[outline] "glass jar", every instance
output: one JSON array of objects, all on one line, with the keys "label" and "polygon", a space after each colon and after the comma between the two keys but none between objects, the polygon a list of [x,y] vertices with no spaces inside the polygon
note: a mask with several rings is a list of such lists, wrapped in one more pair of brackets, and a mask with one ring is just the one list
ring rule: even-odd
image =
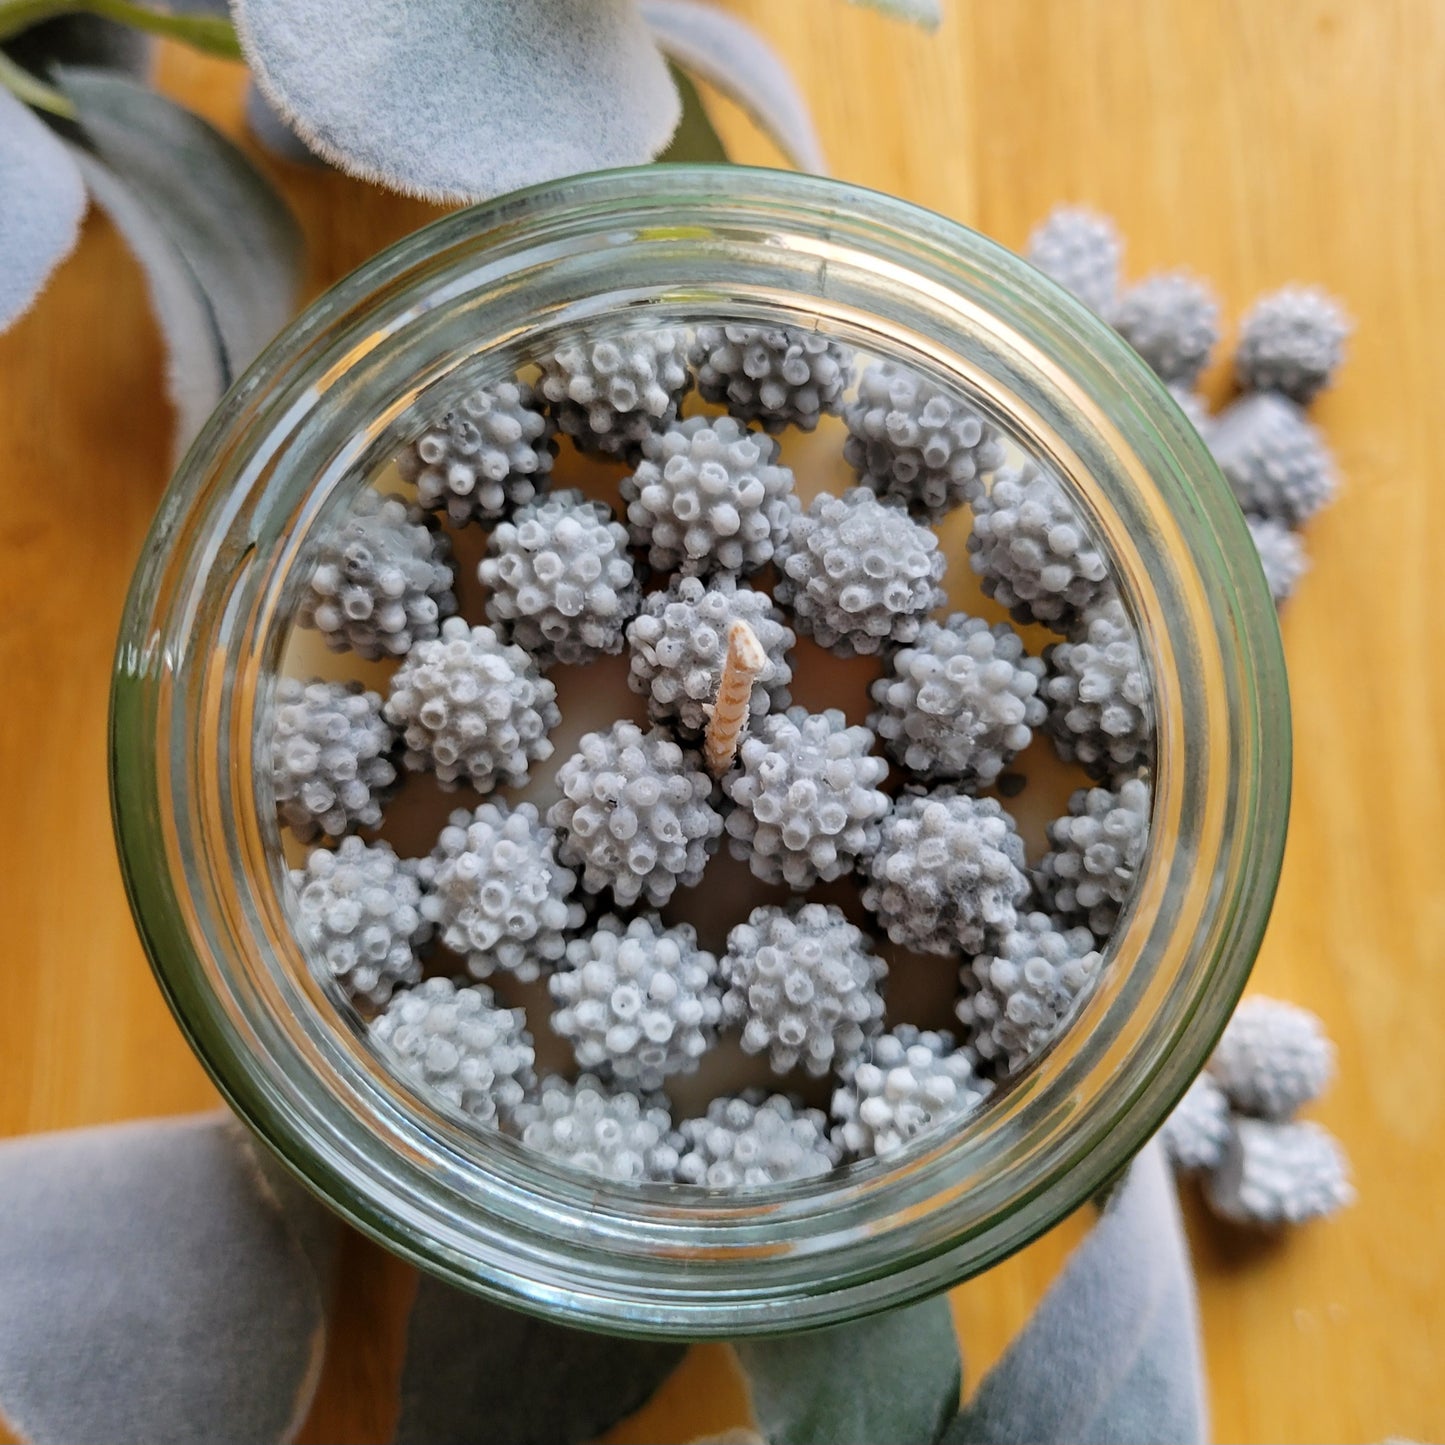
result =
[{"label": "glass jar", "polygon": [[[1019,1249],[1106,1184],[1155,1130],[1205,1059],[1249,973],[1273,898],[1286,828],[1291,760],[1286,678],[1273,609],[1242,517],[1195,430],[1127,344],[1053,284],[987,238],[898,200],[813,177],[730,168],[653,167],[562,181],[450,216],[393,247],[344,280],[287,330],[228,395],[188,455],[160,509],[131,594],[119,646],[111,720],[111,782],[120,852],[133,908],[161,985],[190,1041],[233,1106],[305,1181],[360,1230],[459,1285],[574,1323],[645,1335],[732,1335],[833,1323],[938,1291]],[[953,380],[1059,472],[1111,551],[1154,684],[1158,729],[1151,844],[1101,982],[1056,1046],[955,1133],[815,1181],[724,1197],[587,1179],[426,1103],[380,1065],[359,1022],[339,1014],[302,962],[285,920],[275,820],[258,807],[253,735],[271,690],[311,540],[353,491],[421,425],[427,391],[445,379],[501,377],[561,332],[643,315],[650,322],[759,318],[820,329]]]}]

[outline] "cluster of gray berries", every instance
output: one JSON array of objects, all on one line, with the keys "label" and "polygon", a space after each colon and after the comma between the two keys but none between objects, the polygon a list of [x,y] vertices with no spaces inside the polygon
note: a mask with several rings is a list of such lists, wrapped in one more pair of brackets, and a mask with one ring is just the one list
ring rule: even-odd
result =
[{"label": "cluster of gray berries", "polygon": [[[297,617],[332,649],[389,663],[385,680],[279,684],[258,753],[281,822],[304,850],[290,876],[290,917],[311,972],[355,1007],[400,1085],[599,1179],[734,1191],[807,1180],[961,1126],[994,1090],[1031,1067],[1085,1003],[1148,854],[1155,716],[1146,652],[1077,496],[1047,466],[1012,454],[987,414],[959,390],[899,360],[861,362],[847,345],[812,331],[724,322],[710,327],[638,326],[562,339],[528,374],[457,394],[423,417],[396,464],[415,501],[365,492],[318,550]],[[1210,430],[1279,591],[1301,568],[1293,529],[1319,503],[1323,464],[1298,409],[1324,385],[1337,361],[1308,302],[1295,293],[1252,321],[1238,357],[1253,394]],[[1191,277],[1165,276],[1118,295],[1119,246],[1107,225],[1074,212],[1048,223],[1034,257],[1108,316],[1167,383],[1188,396],[1217,339],[1218,307]],[[1174,1157],[1223,1181],[1240,1153],[1233,1194],[1257,1212],[1295,1138],[1269,1152],[1251,1138],[1286,1107],[1222,1047],[1211,1077],[1234,1113],[1216,1130],[1209,1099]],[[1034,861],[1003,802],[1016,758],[1049,745],[1086,780]],[[566,671],[621,652],[645,718],[578,730],[555,759]],[[800,637],[842,656],[878,659],[867,723],[793,703]],[[773,893],[705,947],[683,918],[723,843]],[[377,838],[396,790],[466,790],[432,844],[410,859]],[[802,503],[784,454],[789,434],[834,426],[856,484]],[[727,1035],[772,1077],[686,1116],[670,1099]],[[1011,623],[946,611],[938,523],[966,508],[969,564]],[[895,1016],[888,977],[906,956],[958,983],[948,1031]],[[734,753],[718,762],[710,732],[735,629],[742,626],[765,661],[745,673],[746,720]],[[619,469],[614,504],[549,485],[559,449],[575,449]],[[456,577],[448,529],[482,528],[479,621]],[[538,1068],[542,1026],[563,1044],[567,1070]],[[1019,628],[1042,625],[1057,639],[1037,654]],[[826,1079],[817,1109],[791,1089]]]},{"label": "cluster of gray berries", "polygon": [[1338,303],[1318,287],[1288,286],[1260,297],[1239,321],[1232,364],[1237,397],[1215,417],[1194,389],[1220,338],[1219,304],[1205,283],[1183,272],[1158,273],[1129,288],[1120,289],[1121,242],[1109,220],[1076,208],[1059,208],[1031,235],[1027,253],[1034,264],[1110,323],[1169,388],[1206,442],[1244,512],[1271,595],[1279,605],[1291,595],[1307,567],[1300,528],[1335,496],[1337,468],[1322,435],[1307,417],[1308,408],[1333,381],[1344,359],[1351,323]]},{"label": "cluster of gray berries", "polygon": [[1347,1160],[1339,1143],[1320,1124],[1297,1119],[1298,1110],[1320,1098],[1335,1075],[1335,1052],[1318,1018],[1296,1005],[1253,995],[1238,1005],[1205,1071],[1194,1081],[1163,1127],[1161,1138],[1178,1173],[1199,1177],[1207,1206],[1219,1217],[1235,1224],[1274,1228],[1329,1215],[1351,1203],[1354,1197]]}]

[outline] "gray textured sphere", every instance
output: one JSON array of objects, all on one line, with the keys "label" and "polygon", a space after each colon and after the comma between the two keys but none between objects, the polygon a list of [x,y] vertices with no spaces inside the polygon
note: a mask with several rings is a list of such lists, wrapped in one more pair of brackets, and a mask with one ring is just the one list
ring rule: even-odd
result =
[{"label": "gray textured sphere", "polygon": [[402,477],[416,486],[419,505],[429,510],[445,510],[452,522],[458,526],[474,521],[490,526],[516,507],[531,502],[547,487],[556,451],[555,427],[530,385],[512,381],[478,389],[465,396],[397,457]]},{"label": "gray textured sphere", "polygon": [[370,1026],[371,1036],[400,1072],[465,1112],[479,1125],[497,1130],[508,1127],[535,1082],[533,1041],[526,1029],[523,1010],[498,1007],[491,990],[483,985],[458,986],[446,978],[432,978],[394,996],[387,1008]]},{"label": "gray textured sphere", "polygon": [[1044,657],[1048,672],[1042,691],[1049,710],[1045,723],[1060,758],[1077,763],[1092,776],[1104,782],[1149,765],[1153,758],[1154,716],[1152,692],[1144,668],[1139,638],[1120,601],[1112,596],[1083,613],[1072,639],[1047,648]]},{"label": "gray textured sphere", "polygon": [[530,803],[485,802],[472,811],[454,810],[430,857],[421,864],[423,915],[437,927],[442,944],[465,960],[468,973],[481,980],[500,970],[528,982],[563,958],[567,937],[585,922],[585,909],[573,896],[577,876],[556,861],[556,834],[541,822],[537,809]]},{"label": "gray textured sphere", "polygon": [[351,998],[383,1005],[397,986],[414,982],[422,974],[418,951],[431,935],[431,926],[421,911],[421,890],[414,862],[401,860],[384,841],[368,845],[355,836],[345,838],[335,851],[321,848],[309,852],[304,867],[290,871],[292,890],[289,911],[295,935],[315,973],[336,980]]},{"label": "gray textured sphere", "polygon": [[1277,1120],[1285,1119],[1324,1093],[1335,1073],[1335,1051],[1317,1015],[1287,1002],[1253,995],[1243,1000],[1228,1023],[1208,1067],[1211,1075],[1238,1111]]},{"label": "gray textured sphere", "polygon": [[1182,271],[1152,276],[1125,291],[1108,316],[1114,327],[1164,382],[1191,387],[1208,364],[1219,337],[1219,305],[1211,289],[1199,279]]},{"label": "gray textured sphere", "polygon": [[568,489],[518,509],[511,519],[493,529],[477,574],[488,591],[485,614],[503,637],[528,651],[540,666],[583,663],[598,655],[621,652],[626,625],[642,600],[625,530],[604,503],[585,500],[580,491]]},{"label": "gray textured sphere", "polygon": [[1251,516],[1245,519],[1256,548],[1270,593],[1277,606],[1289,599],[1309,566],[1303,540],[1299,534],[1280,522],[1265,518]]},{"label": "gray textured sphere", "polygon": [[1036,888],[1047,907],[1068,925],[1086,925],[1103,944],[1115,931],[1121,910],[1130,897],[1147,848],[1150,826],[1151,791],[1148,782],[1138,778],[1125,781],[1116,792],[1102,788],[1077,790],[1070,798],[1068,815],[1048,824],[1049,849],[1035,873]]},{"label": "gray textured sphere", "polygon": [[929,793],[909,793],[899,797],[882,823],[878,845],[866,861],[862,899],[895,944],[918,951],[941,954],[982,953],[997,945],[1018,922],[1018,912],[1029,896],[1023,843],[1011,818],[994,799],[975,799],[946,788]]},{"label": "gray textured sphere", "polygon": [[583,868],[582,886],[593,894],[609,888],[619,905],[626,907],[642,899],[657,908],[664,905],[678,886],[690,887],[700,882],[706,860],[722,830],[722,817],[711,804],[712,784],[695,754],[684,750],[659,728],[644,733],[634,723],[620,720],[604,731],[589,733],[580,740],[579,749],[558,771],[557,783],[562,795],[548,811],[548,821],[561,833],[560,856],[564,863]]},{"label": "gray textured sphere", "polygon": [[1232,1124],[1228,1101],[1223,1093],[1207,1074],[1201,1074],[1194,1081],[1166,1120],[1160,1131],[1160,1136],[1172,1166],[1181,1173],[1213,1170],[1222,1162],[1231,1133]]},{"label": "gray textured sphere", "polygon": [[869,693],[877,706],[867,719],[892,757],[919,780],[952,781],[983,787],[992,786],[1009,762],[1031,742],[1032,730],[1043,722],[1047,709],[1038,694],[1045,670],[1041,660],[1026,655],[1021,638],[1011,627],[956,612],[941,622],[926,621],[914,643],[891,654],[884,676],[873,683]]},{"label": "gray textured sphere", "polygon": [[523,1104],[515,1111],[515,1126],[524,1144],[577,1171],[614,1182],[672,1181],[679,1161],[670,1113],[663,1098],[609,1089],[593,1075],[583,1075],[573,1084],[551,1075],[543,1080],[535,1098]]},{"label": "gray textured sphere", "polygon": [[299,840],[309,843],[322,834],[337,838],[356,828],[376,828],[382,820],[382,806],[397,777],[390,755],[396,736],[381,716],[382,698],[360,684],[284,678],[278,682],[269,751],[269,770],[279,816]]},{"label": "gray textured sphere", "polygon": [[731,929],[721,967],[724,984],[723,1015],[726,1025],[741,1028],[741,1046],[749,1054],[767,1053],[772,1071],[783,1074],[800,1065],[815,1077],[827,1073],[837,1060],[854,1054],[882,1025],[884,1006],[880,986],[887,973],[887,964],[874,952],[864,934],[833,905],[811,903],[782,907],[767,905],[754,909],[746,922]]},{"label": "gray textured sphere", "polygon": [[1122,245],[1116,228],[1109,219],[1083,208],[1061,206],[1052,211],[1030,235],[1025,253],[1029,261],[1090,308],[1102,315],[1111,310],[1118,291]]},{"label": "gray textured sphere", "polygon": [[1318,288],[1288,287],[1260,298],[1242,319],[1235,359],[1236,376],[1243,391],[1276,391],[1301,404],[1306,404],[1331,383],[1344,358],[1345,344],[1352,329],[1349,319],[1333,298]]},{"label": "gray textured sphere", "polygon": [[856,396],[843,411],[849,434],[843,454],[859,475],[860,481],[883,497],[897,500],[921,520],[937,521],[966,500],[979,483],[979,477],[1003,464],[1004,452],[995,427],[966,399],[899,363],[883,360],[870,365],[861,376]]},{"label": "gray textured sphere", "polygon": [[767,1095],[752,1089],[741,1096],[714,1098],[703,1117],[682,1121],[677,1130],[678,1163],[676,1174],[678,1181],[718,1190],[733,1191],[820,1177],[830,1172],[840,1162],[841,1150],[828,1138],[827,1119],[820,1110],[804,1108],[781,1095]]},{"label": "gray textured sphere", "polygon": [[442,787],[449,790],[466,781],[483,793],[498,785],[519,786],[525,782],[532,764],[548,758],[554,749],[546,734],[560,721],[553,684],[542,676],[535,661],[519,647],[504,644],[490,627],[468,627],[464,620],[452,617],[443,626],[440,638],[417,644],[391,679],[384,715],[403,734],[405,765],[416,771],[433,771]]},{"label": "gray textured sphere", "polygon": [[973,527],[967,543],[972,570],[980,577],[982,590],[1005,607],[1018,623],[1041,623],[1059,632],[1070,632],[1084,611],[1098,604],[1112,589],[1108,562],[1060,481],[1031,461],[1018,468],[1000,471],[987,491],[980,489],[972,499]]},{"label": "gray textured sphere", "polygon": [[769,563],[799,508],[791,469],[778,464],[779,443],[764,434],[752,432],[731,417],[691,417],[647,438],[634,473],[620,482],[632,543],[647,550],[649,564],[658,571],[705,575],[752,573]]},{"label": "gray textured sphere", "polygon": [[437,637],[440,621],[456,612],[449,541],[420,511],[394,496],[383,498],[368,490],[355,497],[350,514],[321,541],[314,570],[298,607],[297,625],[318,630],[330,651],[352,650],[367,660],[406,654],[415,644]]},{"label": "gray textured sphere", "polygon": [[1047,913],[1021,914],[1015,927],[1005,931],[994,952],[976,957],[960,971],[965,992],[955,1011],[980,1059],[1010,1073],[1020,1069],[1058,1038],[1076,1001],[1092,987],[1102,964],[1093,934],[1086,928],[1060,929]]},{"label": "gray textured sphere", "polygon": [[699,326],[689,354],[701,396],[709,402],[723,404],[731,416],[775,434],[790,426],[813,432],[821,416],[840,412],[854,362],[851,349],[814,331],[736,324],[717,326]]},{"label": "gray textured sphere", "polygon": [[923,1032],[907,1024],[872,1039],[861,1054],[844,1064],[832,1101],[833,1140],[846,1154],[859,1158],[892,1156],[921,1134],[959,1122],[987,1097],[989,1085],[975,1076],[973,1056],[969,1050],[957,1047],[950,1032]]},{"label": "gray textured sphere", "polygon": [[789,705],[792,674],[791,653],[797,638],[767,594],[739,585],[727,576],[707,582],[691,575],[675,578],[666,590],[649,594],[626,631],[630,650],[629,684],[634,692],[647,696],[649,716],[657,723],[671,723],[681,732],[693,738],[704,732],[720,683],[729,630],[736,620],[748,623],[768,658],[768,666],[753,684],[748,715],[753,722]]},{"label": "gray textured sphere", "polygon": [[799,706],[762,719],[742,741],[736,767],[722,779],[723,790],[735,805],[726,822],[732,856],[748,862],[753,874],[766,883],[787,883],[798,890],[842,876],[877,845],[879,821],[888,810],[889,800],[879,787],[887,775],[887,763],[870,752],[875,740],[868,728],[848,726],[843,712],[835,710],[814,714]]},{"label": "gray textured sphere", "polygon": [[568,943],[564,966],[550,979],[549,988],[556,1006],[550,1023],[554,1032],[571,1043],[579,1066],[623,1087],[646,1090],[658,1089],[669,1076],[694,1072],[715,1038],[723,1007],[717,958],[697,945],[695,930],[688,924],[667,928],[654,916],[635,917],[629,923],[609,914],[600,919],[593,931]]},{"label": "gray textured sphere", "polygon": [[540,359],[540,392],[550,405],[561,432],[572,438],[580,449],[606,457],[633,456],[644,439],[675,421],[679,404],[693,382],[687,364],[687,335],[680,329],[659,328],[567,343]]},{"label": "gray textured sphere", "polygon": [[794,517],[787,536],[778,549],[775,597],[782,606],[792,609],[795,626],[841,656],[874,654],[890,644],[908,644],[916,638],[926,614],[945,600],[940,584],[946,564],[935,533],[910,519],[901,506],[883,503],[872,490],[859,486],[838,497],[821,493],[807,509]]},{"label": "gray textured sphere", "polygon": [[1230,1222],[1267,1228],[1298,1224],[1333,1214],[1355,1200],[1348,1164],[1340,1144],[1323,1127],[1309,1122],[1280,1123],[1238,1117],[1234,1122],[1222,1162],[1204,1178],[1204,1198],[1212,1212]]},{"label": "gray textured sphere", "polygon": [[1334,462],[1319,432],[1310,424],[1297,404],[1274,392],[1245,395],[1216,416],[1209,439],[1210,450],[1244,511],[1298,528],[1332,500],[1338,485]]}]

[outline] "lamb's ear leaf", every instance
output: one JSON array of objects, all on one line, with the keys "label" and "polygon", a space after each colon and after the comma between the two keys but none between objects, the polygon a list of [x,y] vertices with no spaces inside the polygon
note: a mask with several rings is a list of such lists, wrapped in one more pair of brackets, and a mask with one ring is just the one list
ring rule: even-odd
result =
[{"label": "lamb's ear leaf", "polygon": [[1155,1140],[1136,1159],[1123,1184],[1113,1192],[1098,1223],[1074,1253],[1018,1338],[981,1382],[974,1398],[943,1435],[945,1445],[1076,1445],[1080,1441],[1109,1441],[1110,1445],[1203,1444],[1208,1434],[1197,1303],[1175,1190],[1159,1143]]},{"label": "lamb's ear leaf", "polygon": [[931,1445],[958,1407],[962,1377],[960,1352],[947,1299],[940,1297],[853,1323],[787,1337],[740,1340],[733,1343],[749,1385],[754,1418],[770,1445]]},{"label": "lamb's ear leaf", "polygon": [[678,1364],[686,1347],[665,1342],[639,1341],[567,1328],[499,1306],[428,1277],[422,1277],[409,1322],[396,1445],[436,1445],[439,1441],[486,1440],[488,1445],[577,1445],[598,1435],[640,1407]]},{"label": "lamb's ear leaf", "polygon": [[55,268],[75,246],[86,205],[85,187],[64,143],[42,120],[7,89],[0,87],[0,220],[0,332],[29,310]]},{"label": "lamb's ear leaf", "polygon": [[262,91],[251,80],[247,87],[245,106],[246,123],[251,134],[266,151],[277,158],[291,163],[319,167],[325,164],[305,143],[278,113]]},{"label": "lamb's ear leaf", "polygon": [[222,346],[226,385],[235,378],[291,316],[297,298],[302,251],[300,228],[284,202],[238,148],[199,117],[153,91],[122,76],[97,70],[61,69],[57,77],[62,90],[76,104],[82,141],[142,204],[189,267],[209,303]]},{"label": "lamb's ear leaf", "polygon": [[717,6],[697,0],[642,0],[641,11],[658,46],[676,65],[711,84],[742,106],[801,170],[823,173],[827,168],[807,104],[786,65],[758,31]]},{"label": "lamb's ear leaf", "polygon": [[148,72],[154,46],[147,36],[128,26],[89,14],[68,14],[30,26],[4,43],[4,51],[12,61],[39,77],[46,78],[54,66],[61,65],[112,69],[138,76]]},{"label": "lamb's ear leaf", "polygon": [[650,39],[634,0],[434,0],[402,7],[393,0],[347,0],[341,24],[335,0],[232,0],[233,16],[252,72],[275,109],[314,151],[348,173],[435,201],[468,201],[579,172],[647,162],[663,150],[679,119],[679,101],[662,56]]},{"label": "lamb's ear leaf", "polygon": [[728,159],[724,144],[711,123],[695,85],[685,71],[671,65],[672,77],[682,102],[682,118],[667,148],[657,159],[659,163],[725,163]]},{"label": "lamb's ear leaf", "polygon": [[203,424],[225,390],[229,374],[220,334],[206,294],[185,258],[151,210],[117,176],[87,151],[76,147],[75,158],[95,203],[106,213],[143,271],[151,304],[166,350],[166,389],[176,417],[174,454],[178,457]]},{"label": "lamb's ear leaf", "polygon": [[298,1192],[284,1198],[264,1182],[251,1148],[227,1113],[15,1138],[0,1147],[0,1416],[25,1439],[44,1445],[113,1440],[183,1445],[196,1441],[289,1441],[309,1407],[323,1354],[328,1283],[301,1242],[339,1228],[311,1197]]}]

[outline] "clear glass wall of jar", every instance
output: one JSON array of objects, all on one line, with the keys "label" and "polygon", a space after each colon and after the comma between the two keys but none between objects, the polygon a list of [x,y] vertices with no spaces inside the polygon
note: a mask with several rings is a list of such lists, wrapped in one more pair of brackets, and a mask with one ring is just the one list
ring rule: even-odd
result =
[{"label": "clear glass wall of jar", "polygon": [[[182,1026],[231,1103],[294,1170],[355,1225],[429,1269],[509,1303],[600,1328],[691,1337],[790,1329],[842,1320],[939,1290],[1021,1247],[1104,1185],[1153,1132],[1201,1064],[1245,983],[1272,901],[1285,834],[1291,765],[1287,689],[1274,613],[1243,520],[1198,436],[1136,356],[1104,324],[1002,248],[955,224],[894,199],[814,178],[733,168],[656,167],[565,181],[448,217],[384,253],[328,293],[274,344],[225,400],[182,466],[154,526],[126,613],[113,688],[111,777],[118,839],[131,900],[159,979]],[[819,327],[872,351],[906,359],[965,388],[1065,479],[1111,549],[1152,670],[1159,719],[1153,831],[1143,873],[1102,982],[1062,1041],[954,1136],[814,1182],[724,1198],[588,1180],[429,1106],[388,1073],[311,977],[285,924],[275,824],[258,810],[253,741],[316,531],[420,423],[429,387],[508,375],[552,336],[641,314],[651,323],[748,318]]]}]

